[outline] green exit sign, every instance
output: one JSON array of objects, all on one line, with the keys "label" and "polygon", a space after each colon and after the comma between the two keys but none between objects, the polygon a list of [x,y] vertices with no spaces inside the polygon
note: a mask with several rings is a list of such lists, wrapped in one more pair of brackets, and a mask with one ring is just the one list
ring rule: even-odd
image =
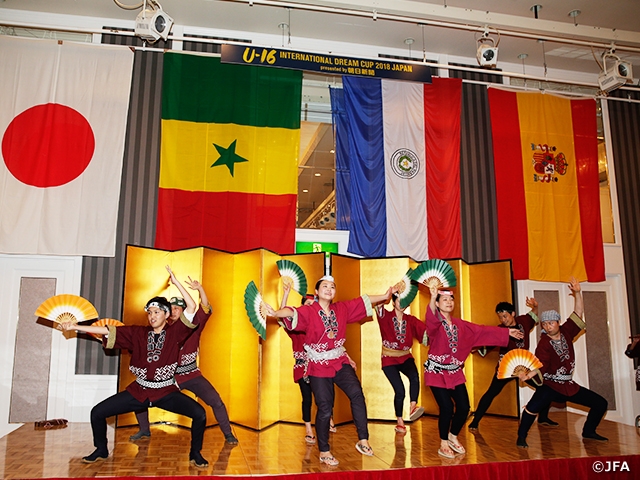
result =
[{"label": "green exit sign", "polygon": [[338,253],[338,243],[328,242],[296,242],[296,253],[302,253],[325,252],[331,252]]}]

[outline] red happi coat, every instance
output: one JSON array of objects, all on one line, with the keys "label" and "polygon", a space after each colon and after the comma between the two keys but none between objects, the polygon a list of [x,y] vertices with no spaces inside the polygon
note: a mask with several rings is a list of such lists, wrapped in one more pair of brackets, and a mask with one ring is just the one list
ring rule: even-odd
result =
[{"label": "red happi coat", "polygon": [[[178,391],[174,376],[178,363],[181,345],[191,334],[196,327],[182,315],[180,320],[171,325],[167,324],[156,339],[152,326],[133,326],[109,327],[109,336],[103,336],[103,345],[107,348],[127,349],[132,352],[129,369],[136,376],[136,380],[125,388],[139,401],[152,403],[174,391]],[[143,386],[146,381],[157,384],[158,388],[151,388]]]},{"label": "red happi coat", "polygon": [[[428,359],[425,365],[425,385],[443,388],[452,389],[461,384],[465,383],[466,379],[463,372],[464,362],[470,353],[472,348],[488,345],[499,346],[507,346],[509,339],[509,330],[493,326],[478,325],[456,318],[451,318],[452,325],[449,327],[441,313],[437,310],[437,317],[428,305],[426,316],[426,327],[430,345]],[[448,370],[441,370],[435,367],[435,363],[452,367]]]},{"label": "red happi coat", "polygon": [[206,310],[200,304],[195,314],[193,323],[199,327],[187,338],[181,349],[175,377],[176,383],[180,386],[189,380],[203,375],[197,365],[197,358],[199,350],[199,345],[202,333],[211,314],[212,310],[210,304]]},{"label": "red happi coat", "polygon": [[403,313],[402,320],[398,320],[395,313],[395,309],[390,311],[378,306],[377,310],[379,326],[382,340],[382,346],[387,349],[399,351],[404,351],[406,355],[398,356],[391,356],[385,355],[383,350],[381,358],[382,367],[401,364],[413,357],[411,351],[414,338],[426,346],[427,345],[426,326],[424,322],[411,315]]},{"label": "red happi coat", "polygon": [[540,370],[543,376],[543,383],[563,395],[569,397],[575,395],[581,387],[571,379],[575,368],[575,353],[573,345],[573,341],[578,334],[585,328],[585,324],[577,314],[572,313],[568,320],[560,327],[560,336],[559,340],[553,340],[545,333],[542,334],[536,349],[535,354],[543,365]]},{"label": "red happi coat", "polygon": [[[364,318],[374,315],[368,295],[364,295],[355,299],[332,303],[327,316],[318,302],[308,305],[297,307],[285,307],[294,311],[291,317],[280,318],[281,324],[288,330],[304,332],[304,347],[321,353],[333,350],[344,346],[347,323],[361,322]],[[326,360],[316,360],[308,359],[307,372],[309,376],[324,377],[334,377],[337,371],[341,369],[343,364],[349,363],[346,351],[338,357]]]}]

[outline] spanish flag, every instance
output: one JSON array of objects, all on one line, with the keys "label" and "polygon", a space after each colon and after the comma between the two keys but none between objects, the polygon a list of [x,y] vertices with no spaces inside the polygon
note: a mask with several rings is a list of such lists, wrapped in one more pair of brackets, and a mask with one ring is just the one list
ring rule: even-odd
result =
[{"label": "spanish flag", "polygon": [[164,56],[161,153],[157,226],[155,248],[172,250],[203,246],[233,252],[264,248],[283,254],[294,252],[297,200],[297,168],[298,164],[302,75],[300,71],[264,67],[222,64],[218,58],[167,52]]},{"label": "spanish flag", "polygon": [[566,282],[573,276],[582,281],[596,282],[605,280],[605,272],[600,210],[596,112],[595,99],[580,99],[574,100],[542,93],[514,92],[489,88],[489,100],[493,139],[500,259],[511,259],[515,279]]}]

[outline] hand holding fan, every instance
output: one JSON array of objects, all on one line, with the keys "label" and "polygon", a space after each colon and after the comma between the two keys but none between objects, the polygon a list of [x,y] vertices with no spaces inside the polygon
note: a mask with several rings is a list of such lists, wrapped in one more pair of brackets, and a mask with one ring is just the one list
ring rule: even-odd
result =
[{"label": "hand holding fan", "polygon": [[[124,323],[115,319],[109,318],[98,319],[97,321],[92,323],[91,326],[112,326],[119,327],[124,325]],[[102,336],[101,334],[90,333],[90,336],[91,335],[97,339],[100,340]]]},{"label": "hand holding fan", "polygon": [[397,290],[397,294],[400,301],[400,308],[403,309],[409,306],[414,299],[418,291],[418,287],[417,283],[411,281],[411,275],[413,270],[409,269],[405,275],[402,278],[393,288]]},{"label": "hand holding fan", "polygon": [[51,297],[43,302],[38,308],[35,313],[36,316],[50,320],[57,323],[76,323],[97,318],[98,313],[94,306],[87,300],[80,296],[69,294],[62,294]]},{"label": "hand holding fan", "polygon": [[506,353],[499,364],[497,375],[497,379],[504,379],[512,377],[517,377],[521,373],[529,373],[530,371],[538,369],[543,366],[542,362],[532,353],[530,351],[523,349],[513,349]]},{"label": "hand holding fan", "polygon": [[282,278],[283,283],[287,283],[297,292],[302,296],[306,295],[307,289],[307,282],[306,277],[302,269],[295,263],[289,260],[279,260],[275,262]]},{"label": "hand holding fan", "polygon": [[434,287],[438,288],[445,287],[455,287],[457,283],[454,271],[448,263],[439,259],[431,259],[421,263],[412,273],[411,279],[428,287]]},{"label": "hand holding fan", "polygon": [[253,326],[262,339],[266,341],[266,323],[267,315],[266,306],[262,299],[257,287],[253,281],[250,281],[245,290],[244,298],[245,308],[248,316]]}]

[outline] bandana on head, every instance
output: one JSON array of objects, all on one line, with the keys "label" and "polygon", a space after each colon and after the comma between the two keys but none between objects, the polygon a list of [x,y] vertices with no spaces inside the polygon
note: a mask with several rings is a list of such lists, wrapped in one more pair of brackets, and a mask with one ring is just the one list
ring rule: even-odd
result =
[{"label": "bandana on head", "polygon": [[155,307],[160,309],[164,311],[165,312],[170,313],[170,311],[166,305],[153,301],[155,302],[151,302],[146,306],[145,307],[145,312],[148,312],[151,307]]},{"label": "bandana on head", "polygon": [[329,281],[335,284],[335,281],[333,276],[329,275],[325,275],[319,279],[319,282],[326,281],[324,280]]},{"label": "bandana on head", "polygon": [[441,295],[449,295],[453,296],[453,292],[448,290],[438,290],[438,294]]},{"label": "bandana on head", "polygon": [[180,297],[172,297],[170,300],[170,304],[173,305],[174,305],[184,308],[182,309],[186,309],[186,303],[184,299]]},{"label": "bandana on head", "polygon": [[553,310],[548,310],[541,313],[540,320],[541,322],[550,321],[558,321],[562,320],[560,315],[557,311]]}]

